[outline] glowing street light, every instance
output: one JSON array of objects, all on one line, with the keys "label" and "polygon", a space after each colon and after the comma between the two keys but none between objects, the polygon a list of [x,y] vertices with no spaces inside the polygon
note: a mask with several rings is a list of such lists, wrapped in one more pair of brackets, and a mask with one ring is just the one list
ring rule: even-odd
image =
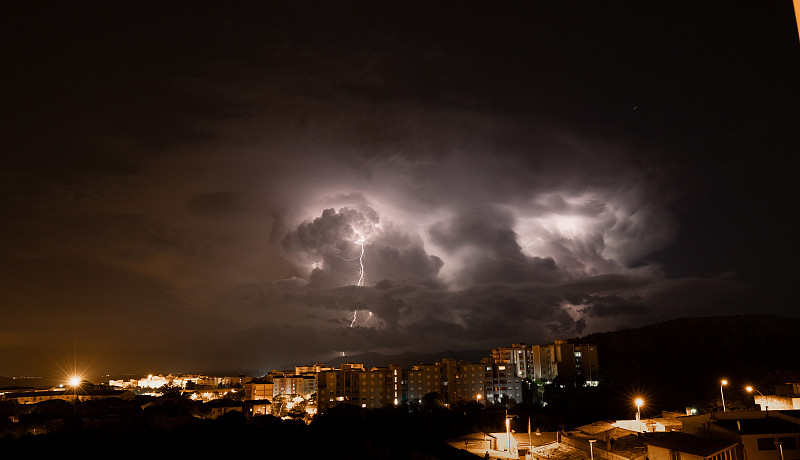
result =
[{"label": "glowing street light", "polygon": [[505,419],[507,435],[508,447],[508,453],[512,453],[511,439],[510,420],[512,418],[516,417],[516,415],[508,415],[508,410],[506,410],[506,414]]},{"label": "glowing street light", "polygon": [[765,410],[768,411],[768,406],[766,397],[759,391],[751,386],[748,386],[745,388],[747,392],[751,393],[755,391],[757,393],[762,397],[765,402]]},{"label": "glowing street light", "polygon": [[637,421],[640,421],[640,409],[642,405],[643,407],[644,401],[641,397],[638,398],[636,398],[635,401],[634,401],[637,408]]},{"label": "glowing street light", "polygon": [[590,454],[591,460],[594,460],[593,453],[593,443],[597,441],[596,439],[591,439],[589,440],[590,448]]},{"label": "glowing street light", "polygon": [[724,379],[721,381],[720,389],[722,402],[723,408],[723,412],[725,412],[726,411],[724,397],[723,387],[728,384],[728,381]]}]

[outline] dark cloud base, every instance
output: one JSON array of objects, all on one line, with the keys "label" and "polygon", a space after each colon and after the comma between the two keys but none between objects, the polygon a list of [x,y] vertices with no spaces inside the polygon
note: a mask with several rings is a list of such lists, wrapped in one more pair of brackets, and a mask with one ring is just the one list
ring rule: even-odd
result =
[{"label": "dark cloud base", "polygon": [[5,154],[0,180],[0,358],[0,374],[49,373],[49,363],[79,351],[102,370],[147,372],[183,368],[261,368],[325,358],[342,352],[471,349],[612,330],[675,317],[755,312],[797,316],[793,279],[798,253],[788,220],[796,206],[793,171],[785,162],[797,152],[800,63],[791,3],[775,0],[631,6],[630,2],[548,3],[497,6],[420,2],[375,3],[356,0],[321,6],[302,1],[214,6],[108,4],[100,8],[23,4],[10,7],[0,20],[5,57],[1,144]]}]

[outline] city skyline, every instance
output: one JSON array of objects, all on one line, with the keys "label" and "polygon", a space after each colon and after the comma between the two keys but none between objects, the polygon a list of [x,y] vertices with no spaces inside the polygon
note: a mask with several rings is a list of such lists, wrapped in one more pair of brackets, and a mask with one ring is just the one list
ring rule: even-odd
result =
[{"label": "city skyline", "polygon": [[793,289],[797,248],[787,223],[796,204],[788,160],[798,148],[800,49],[791,0],[761,2],[653,5],[603,4],[487,7],[467,4],[335,2],[326,8],[295,2],[218,7],[106,5],[99,9],[15,5],[2,20],[7,62],[2,142],[4,152],[0,267],[0,375],[51,375],[76,364],[112,373],[172,369],[271,369],[293,361],[325,361],[343,353],[487,349],[513,342],[539,343],[683,317],[759,313],[798,318]]}]

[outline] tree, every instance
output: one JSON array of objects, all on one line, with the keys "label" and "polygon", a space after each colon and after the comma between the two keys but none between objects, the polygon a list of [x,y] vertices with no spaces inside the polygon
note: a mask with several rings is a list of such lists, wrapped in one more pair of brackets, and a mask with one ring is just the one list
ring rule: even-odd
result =
[{"label": "tree", "polygon": [[182,389],[180,386],[176,385],[172,382],[168,382],[160,387],[158,390],[164,397],[177,397],[181,396]]}]

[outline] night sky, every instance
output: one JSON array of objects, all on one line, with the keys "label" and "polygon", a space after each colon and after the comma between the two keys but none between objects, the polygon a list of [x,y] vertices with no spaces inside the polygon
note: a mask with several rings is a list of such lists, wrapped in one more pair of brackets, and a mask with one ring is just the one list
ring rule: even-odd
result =
[{"label": "night sky", "polygon": [[5,5],[0,16],[2,103],[0,210],[0,375],[52,375],[77,361],[92,372],[171,372],[216,369],[270,369],[367,351],[389,353],[476,349],[573,337],[683,317],[759,313],[797,317],[798,208],[795,161],[800,151],[800,44],[791,0],[672,2],[574,2],[533,0],[528,2],[294,1],[202,7],[194,3],[101,2],[96,7]]}]

